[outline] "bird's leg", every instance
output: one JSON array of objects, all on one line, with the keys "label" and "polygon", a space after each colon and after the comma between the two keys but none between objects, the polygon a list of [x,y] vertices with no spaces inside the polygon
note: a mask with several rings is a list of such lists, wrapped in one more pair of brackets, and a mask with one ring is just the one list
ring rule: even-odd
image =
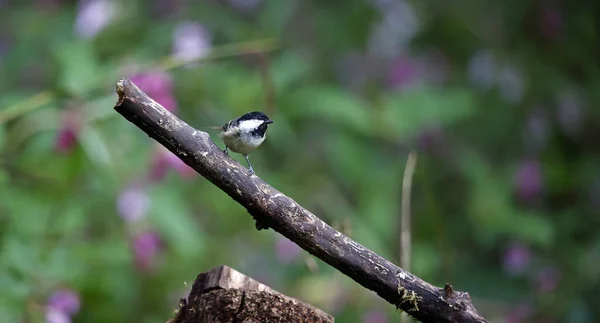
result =
[{"label": "bird's leg", "polygon": [[228,155],[228,147],[226,146],[224,150],[223,149],[224,154]]},{"label": "bird's leg", "polygon": [[249,156],[245,154],[244,157],[246,160],[248,164],[249,168],[248,168],[250,172],[250,175],[253,175],[254,173],[254,171],[248,157]]}]

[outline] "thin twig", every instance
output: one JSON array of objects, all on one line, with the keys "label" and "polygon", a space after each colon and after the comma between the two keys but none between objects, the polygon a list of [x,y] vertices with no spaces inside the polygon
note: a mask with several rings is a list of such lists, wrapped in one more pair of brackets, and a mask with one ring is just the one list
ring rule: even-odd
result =
[{"label": "thin twig", "polygon": [[[411,196],[412,180],[417,162],[417,154],[415,151],[411,151],[408,156],[405,169],[402,185],[401,225],[400,254],[401,261],[400,266],[406,270],[410,271],[411,266]],[[401,322],[410,322],[408,315],[401,315]]]},{"label": "thin twig", "polygon": [[401,239],[400,243],[401,257],[401,267],[407,270],[410,270],[411,252],[411,196],[412,180],[417,162],[417,152],[411,151],[408,156],[403,179],[401,215]]},{"label": "thin twig", "polygon": [[50,102],[54,98],[54,94],[49,90],[44,90],[12,105],[0,111],[0,124],[2,124],[36,109]]}]

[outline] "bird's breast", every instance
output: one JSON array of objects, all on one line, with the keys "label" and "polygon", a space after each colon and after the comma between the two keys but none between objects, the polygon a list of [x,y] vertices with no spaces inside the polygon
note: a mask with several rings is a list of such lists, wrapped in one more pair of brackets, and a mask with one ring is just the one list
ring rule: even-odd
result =
[{"label": "bird's breast", "polygon": [[230,131],[230,132],[226,131],[221,133],[221,137],[226,146],[232,151],[237,153],[244,154],[248,154],[262,144],[265,138],[263,137],[257,137],[240,135],[239,133]]}]

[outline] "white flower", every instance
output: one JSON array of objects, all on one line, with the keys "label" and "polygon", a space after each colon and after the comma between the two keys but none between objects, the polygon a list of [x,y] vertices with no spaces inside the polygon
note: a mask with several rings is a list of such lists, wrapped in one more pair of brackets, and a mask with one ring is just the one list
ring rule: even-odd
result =
[{"label": "white flower", "polygon": [[212,38],[208,30],[198,23],[189,21],[185,21],[177,26],[174,32],[173,39],[174,37],[172,50],[173,52],[173,56],[177,59],[185,61],[191,61],[200,59],[207,56],[210,52]]},{"label": "white flower", "polygon": [[488,90],[495,85],[496,77],[497,64],[493,53],[487,50],[479,50],[471,57],[468,63],[468,77],[471,85],[482,90]]},{"label": "white flower", "polygon": [[122,218],[128,222],[135,222],[143,219],[146,215],[149,209],[151,201],[145,190],[138,187],[130,187],[120,194],[117,200],[117,211]]},{"label": "white flower", "polygon": [[116,17],[118,11],[115,2],[111,0],[82,0],[80,3],[75,23],[75,33],[80,37],[86,39],[92,38],[109,25],[112,20]]}]

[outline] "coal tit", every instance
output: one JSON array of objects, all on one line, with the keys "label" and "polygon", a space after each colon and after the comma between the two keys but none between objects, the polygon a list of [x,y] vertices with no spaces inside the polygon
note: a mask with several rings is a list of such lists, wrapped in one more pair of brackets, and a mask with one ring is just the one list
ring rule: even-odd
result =
[{"label": "coal tit", "polygon": [[238,153],[243,155],[247,162],[249,167],[250,175],[254,175],[254,171],[250,162],[248,156],[253,150],[260,146],[265,139],[268,125],[273,123],[273,121],[263,113],[258,111],[249,112],[241,116],[226,123],[221,129],[220,136],[225,144],[224,154],[228,154],[228,150]]}]

